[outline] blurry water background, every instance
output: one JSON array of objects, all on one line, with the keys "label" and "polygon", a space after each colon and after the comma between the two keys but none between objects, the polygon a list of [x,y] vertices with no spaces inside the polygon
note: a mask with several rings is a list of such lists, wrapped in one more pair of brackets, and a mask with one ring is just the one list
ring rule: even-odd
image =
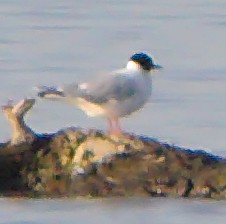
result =
[{"label": "blurry water background", "polygon": [[189,224],[193,223],[218,224],[225,224],[226,217],[225,212],[225,202],[198,200],[191,201],[186,199],[167,199],[159,198],[157,199],[139,198],[118,199],[101,199],[95,200],[91,199],[64,200],[8,200],[4,199],[0,200],[1,208],[0,210],[1,224],[67,224],[79,223],[84,224],[150,224]]},{"label": "blurry water background", "polygon": [[[6,104],[8,100],[19,100],[25,97],[35,97],[33,87],[39,85],[58,85],[78,81],[93,79],[98,75],[124,66],[131,55],[137,51],[144,51],[151,54],[165,68],[161,72],[153,74],[153,92],[152,99],[141,111],[122,121],[123,130],[154,137],[164,141],[184,147],[207,150],[220,155],[226,155],[226,43],[226,0],[198,0],[194,1],[184,0],[161,0],[157,1],[149,0],[97,0],[93,1],[89,0],[78,1],[70,0],[0,0],[0,105]],[[222,208],[223,203],[218,202],[171,200],[147,200],[131,201],[123,200],[109,203],[108,207],[100,201],[23,201],[15,202],[4,199],[0,201],[1,209],[1,216],[0,223],[54,223],[53,215],[59,223],[63,223],[62,212],[70,224],[87,218],[87,222],[92,220],[96,223],[151,223],[183,223],[188,223],[192,220],[200,221],[202,217],[206,217],[206,223],[212,223],[214,218],[221,224],[223,218],[226,222],[226,208]],[[93,127],[105,130],[106,122],[100,118],[89,118],[77,108],[58,102],[39,100],[27,118],[27,122],[36,132],[55,132],[61,128],[70,126]],[[1,143],[10,138],[10,130],[8,124],[4,116],[0,114],[0,135]],[[15,217],[9,217],[9,213],[16,213]],[[26,220],[25,216],[31,217]]]}]

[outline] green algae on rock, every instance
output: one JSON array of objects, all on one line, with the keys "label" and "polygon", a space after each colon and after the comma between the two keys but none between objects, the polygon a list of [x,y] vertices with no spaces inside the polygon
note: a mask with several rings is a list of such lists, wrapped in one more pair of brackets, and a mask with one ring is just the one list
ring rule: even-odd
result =
[{"label": "green algae on rock", "polygon": [[57,197],[91,196],[106,197],[120,196],[177,197],[200,197],[221,199],[225,199],[226,195],[226,159],[202,151],[188,150],[166,144],[150,138],[131,134],[126,134],[122,136],[111,136],[100,131],[96,130],[87,130],[79,128],[68,128],[57,132],[53,134],[43,134],[39,135],[35,133],[24,123],[23,118],[27,111],[33,107],[34,99],[25,99],[14,106],[10,105],[3,106],[3,110],[9,119],[13,130],[11,141],[0,144],[0,191],[2,195],[40,196]]}]

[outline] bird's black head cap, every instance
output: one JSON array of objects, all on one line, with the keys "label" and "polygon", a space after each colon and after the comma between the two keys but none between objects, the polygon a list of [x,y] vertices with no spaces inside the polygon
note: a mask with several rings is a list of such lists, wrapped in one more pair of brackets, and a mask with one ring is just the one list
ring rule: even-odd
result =
[{"label": "bird's black head cap", "polygon": [[155,67],[155,66],[151,57],[146,54],[142,52],[138,52],[140,53],[135,53],[135,54],[131,56],[130,60],[140,64],[143,69],[143,70],[148,71],[149,71],[153,68]]}]

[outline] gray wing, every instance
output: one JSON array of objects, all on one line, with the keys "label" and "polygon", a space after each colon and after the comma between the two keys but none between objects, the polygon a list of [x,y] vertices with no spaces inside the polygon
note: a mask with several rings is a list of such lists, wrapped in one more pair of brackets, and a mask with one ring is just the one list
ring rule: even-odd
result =
[{"label": "gray wing", "polygon": [[69,85],[65,88],[64,87],[64,92],[66,96],[76,97],[80,97],[83,98],[88,101],[97,104],[102,104],[106,103],[110,100],[113,99],[118,101],[122,101],[127,99],[135,94],[138,88],[137,88],[135,80],[130,77],[129,77],[124,74],[118,74],[114,75],[110,75],[110,77],[98,81],[94,83],[85,83],[86,86],[82,88],[77,85],[73,84]]}]

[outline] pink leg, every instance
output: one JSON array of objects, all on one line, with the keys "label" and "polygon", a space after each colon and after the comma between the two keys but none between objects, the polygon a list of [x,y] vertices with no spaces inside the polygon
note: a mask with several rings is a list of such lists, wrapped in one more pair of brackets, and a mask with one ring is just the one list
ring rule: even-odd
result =
[{"label": "pink leg", "polygon": [[118,118],[108,118],[109,130],[108,129],[109,134],[118,135],[122,134],[122,131],[120,127],[119,120]]},{"label": "pink leg", "polygon": [[114,118],[115,125],[115,129],[114,129],[116,133],[121,134],[122,132],[120,125],[119,118]]},{"label": "pink leg", "polygon": [[113,122],[110,118],[106,119],[108,120],[108,131],[110,134],[113,130]]}]

